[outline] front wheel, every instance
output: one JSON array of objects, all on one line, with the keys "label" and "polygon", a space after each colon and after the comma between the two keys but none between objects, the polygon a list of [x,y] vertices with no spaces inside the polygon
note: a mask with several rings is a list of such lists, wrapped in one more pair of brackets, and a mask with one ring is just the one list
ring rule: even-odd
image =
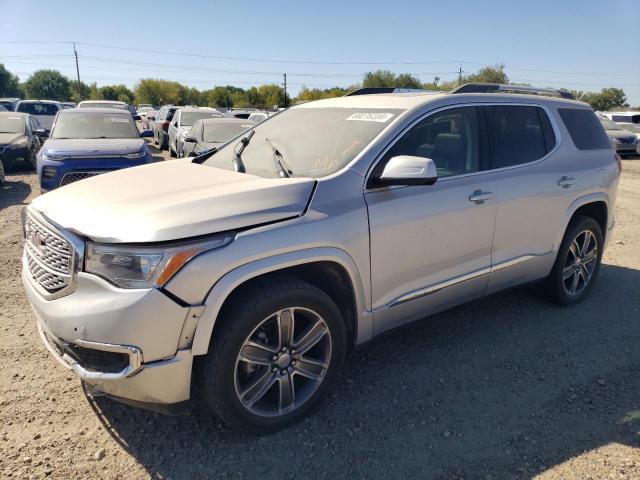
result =
[{"label": "front wheel", "polygon": [[205,399],[222,420],[229,425],[256,432],[276,430],[298,420],[316,406],[338,374],[346,352],[346,330],[341,313],[330,297],[316,287],[292,277],[278,277],[245,289],[236,296],[237,301],[225,309],[218,321],[222,323],[214,333],[208,354],[198,366],[198,375]]},{"label": "front wheel", "polygon": [[567,230],[551,273],[543,283],[543,290],[552,301],[564,306],[571,306],[583,300],[591,289],[599,271],[604,245],[602,230],[599,224],[591,217],[578,217],[572,221]]}]

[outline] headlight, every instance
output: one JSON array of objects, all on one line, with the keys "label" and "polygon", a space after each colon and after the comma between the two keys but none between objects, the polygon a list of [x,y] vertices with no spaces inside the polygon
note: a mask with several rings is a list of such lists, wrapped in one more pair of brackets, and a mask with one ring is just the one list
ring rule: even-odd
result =
[{"label": "headlight", "polygon": [[141,151],[127,154],[124,155],[125,158],[130,159],[134,159],[143,157],[146,155],[146,151],[144,150]]},{"label": "headlight", "polygon": [[159,287],[165,284],[181,267],[198,254],[225,246],[233,240],[234,235],[230,234],[202,241],[163,246],[131,246],[93,243],[89,242],[86,247],[85,271],[98,275],[123,288],[144,288]]},{"label": "headlight", "polygon": [[52,160],[56,161],[65,159],[67,157],[64,155],[60,155],[52,154],[47,152],[43,152],[42,151],[41,156],[44,160]]}]

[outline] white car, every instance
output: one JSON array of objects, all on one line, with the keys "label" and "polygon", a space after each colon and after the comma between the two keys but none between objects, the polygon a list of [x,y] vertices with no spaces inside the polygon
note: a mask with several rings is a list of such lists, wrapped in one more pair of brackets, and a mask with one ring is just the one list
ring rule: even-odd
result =
[{"label": "white car", "polygon": [[640,111],[619,111],[617,112],[598,112],[602,115],[617,123],[630,123],[640,125]]},{"label": "white car", "polygon": [[171,157],[176,157],[178,150],[178,142],[182,142],[185,135],[189,133],[192,125],[199,120],[209,118],[219,118],[223,116],[218,110],[212,108],[184,107],[177,110],[173,116],[168,128],[168,146]]}]

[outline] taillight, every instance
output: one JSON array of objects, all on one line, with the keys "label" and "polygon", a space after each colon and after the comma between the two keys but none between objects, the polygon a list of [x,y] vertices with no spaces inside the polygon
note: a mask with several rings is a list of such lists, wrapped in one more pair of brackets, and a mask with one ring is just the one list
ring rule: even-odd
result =
[{"label": "taillight", "polygon": [[619,170],[619,172],[622,172],[622,161],[621,156],[617,153],[616,152],[615,157]]},{"label": "taillight", "polygon": [[161,126],[162,128],[165,132],[169,130],[168,129],[170,122],[166,121],[164,122],[163,122]]}]

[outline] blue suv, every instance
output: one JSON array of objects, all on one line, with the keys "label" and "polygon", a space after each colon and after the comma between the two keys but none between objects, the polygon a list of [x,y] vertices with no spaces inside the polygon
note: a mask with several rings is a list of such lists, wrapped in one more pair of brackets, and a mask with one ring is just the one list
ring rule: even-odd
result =
[{"label": "blue suv", "polygon": [[59,112],[53,124],[50,137],[44,144],[37,157],[37,168],[41,189],[45,192],[85,178],[115,170],[146,164],[153,161],[152,156],[136,126],[130,113],[119,109],[93,108],[66,109]]}]

